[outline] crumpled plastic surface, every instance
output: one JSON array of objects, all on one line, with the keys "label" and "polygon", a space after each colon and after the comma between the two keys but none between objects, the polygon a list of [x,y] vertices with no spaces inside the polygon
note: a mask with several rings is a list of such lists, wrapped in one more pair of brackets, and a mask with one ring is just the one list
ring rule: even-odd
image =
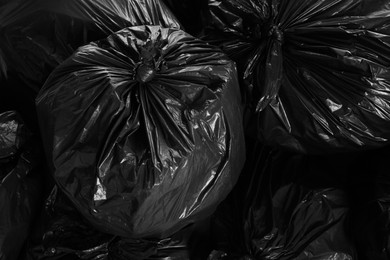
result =
[{"label": "crumpled plastic surface", "polygon": [[[335,157],[314,159],[298,154],[283,152],[263,145],[248,138],[248,160],[238,183],[228,198],[220,206],[213,216],[212,227],[212,239],[214,243],[214,250],[209,257],[210,260],[223,259],[262,259],[285,260],[289,259],[306,260],[347,260],[356,259],[356,249],[348,226],[350,215],[350,195],[346,186],[347,181],[346,164],[336,167],[329,162]],[[342,158],[333,160],[348,161]]]},{"label": "crumpled plastic surface", "polygon": [[390,116],[389,97],[390,33],[390,5],[390,1],[356,0],[341,1],[337,0],[320,1],[314,0],[294,0],[209,0],[209,29],[205,39],[221,47],[237,64],[243,83],[247,103],[254,115],[250,120],[256,123],[256,133],[263,142],[306,153],[325,153],[329,152],[358,150],[383,146],[387,144],[390,136],[389,128]]},{"label": "crumpled plastic surface", "polygon": [[39,207],[41,188],[40,179],[36,172],[36,168],[39,162],[39,151],[36,147],[37,144],[31,140],[31,134],[26,128],[20,116],[15,111],[9,111],[0,114],[0,260],[16,260],[18,257],[29,231],[33,218]]},{"label": "crumpled plastic surface", "polygon": [[172,237],[161,240],[133,239],[123,238],[99,232],[84,221],[82,217],[57,187],[55,186],[45,204],[45,208],[29,240],[26,251],[22,259],[28,260],[37,259],[44,259],[48,260],[61,259],[67,260],[72,259],[82,259],[97,260],[112,259],[121,260],[130,259],[135,260],[140,259],[159,259],[164,260],[189,259],[189,251],[187,247],[189,237],[191,233],[191,228],[186,228],[176,234]]},{"label": "crumpled plastic surface", "polygon": [[38,92],[51,71],[74,52],[78,47],[99,39],[104,38],[113,33],[126,27],[140,25],[160,25],[164,27],[170,27],[179,28],[180,26],[176,19],[164,4],[158,0],[146,0],[142,1],[130,0],[60,0],[56,1],[46,0],[10,0],[0,4],[0,74],[7,75],[9,71],[17,74],[25,83],[29,87]]},{"label": "crumpled plastic surface", "polygon": [[82,47],[51,74],[37,98],[37,110],[50,169],[58,185],[86,219],[101,231],[125,237],[166,237],[189,224],[211,214],[219,202],[225,198],[235,184],[245,159],[245,150],[239,89],[235,66],[219,49],[194,38],[180,30],[163,28],[156,26],[138,26],[124,29],[103,40]]}]

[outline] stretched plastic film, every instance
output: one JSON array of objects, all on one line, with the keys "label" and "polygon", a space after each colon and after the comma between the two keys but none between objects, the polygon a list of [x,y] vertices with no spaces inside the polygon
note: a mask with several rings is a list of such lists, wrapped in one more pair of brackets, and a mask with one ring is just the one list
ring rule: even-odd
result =
[{"label": "stretched plastic film", "polygon": [[147,259],[188,259],[189,250],[187,247],[188,238],[191,233],[191,228],[186,228],[180,231],[172,237],[160,240],[154,239],[141,239],[121,238],[114,235],[105,234],[98,231],[85,221],[71,203],[55,185],[45,204],[45,209],[39,219],[37,227],[33,232],[28,244],[26,252],[22,259],[30,260],[35,259],[44,259],[48,260],[61,259],[67,260],[72,259],[106,260],[111,259],[123,260],[128,259],[140,260]]}]

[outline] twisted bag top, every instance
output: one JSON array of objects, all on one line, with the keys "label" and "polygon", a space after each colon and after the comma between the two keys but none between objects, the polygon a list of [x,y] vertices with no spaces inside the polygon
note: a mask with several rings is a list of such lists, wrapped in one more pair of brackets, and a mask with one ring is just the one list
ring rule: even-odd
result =
[{"label": "twisted bag top", "polygon": [[234,64],[218,49],[192,37],[179,29],[165,29],[158,26],[140,26],[123,29],[103,40],[82,47],[52,73],[39,94],[37,100],[39,118],[46,151],[53,175],[59,186],[73,202],[80,212],[96,227],[102,231],[128,237],[164,237],[199,218],[210,214],[231,189],[236,181],[245,157],[239,89]]},{"label": "twisted bag top", "polygon": [[294,0],[209,0],[210,19],[208,40],[220,46],[233,60],[237,61],[248,103],[256,114],[257,134],[263,141],[303,152],[316,153],[358,150],[383,146],[389,143],[390,133],[390,1],[377,0]]}]

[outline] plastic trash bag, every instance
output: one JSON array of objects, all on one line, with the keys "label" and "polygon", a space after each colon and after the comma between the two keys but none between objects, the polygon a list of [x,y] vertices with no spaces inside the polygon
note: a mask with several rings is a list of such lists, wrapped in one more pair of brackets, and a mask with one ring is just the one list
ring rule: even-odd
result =
[{"label": "plastic trash bag", "polygon": [[166,237],[187,225],[211,214],[220,201],[224,199],[235,183],[245,159],[245,154],[240,97],[235,65],[218,49],[179,30],[163,28],[156,26],[142,26],[123,29],[105,39],[82,47],[52,73],[39,94],[36,103],[42,134],[45,138],[45,150],[50,168],[58,185],[86,219],[101,231],[125,237]]},{"label": "plastic trash bag", "polygon": [[296,1],[282,0],[209,0],[208,31],[206,38],[210,42],[219,46],[237,63],[248,105],[253,113],[250,123],[255,123],[257,137],[268,144],[309,153],[320,153],[357,150],[385,146],[390,136],[389,120],[390,111],[389,107],[390,23],[388,17],[390,13],[390,1],[356,0],[343,1],[335,0],[318,1],[314,0],[300,0]]},{"label": "plastic trash bag", "polygon": [[172,27],[179,28],[179,24],[165,5],[158,0],[147,0],[143,1],[129,0],[60,0],[56,1],[46,0],[23,0],[15,1],[11,0],[0,5],[0,72],[4,76],[11,72],[18,75],[25,83],[29,87],[38,92],[49,74],[60,63],[71,55],[78,47],[99,39],[104,38],[114,32],[130,26],[141,25],[160,25],[164,27]]},{"label": "plastic trash bag", "polygon": [[20,116],[15,111],[9,111],[0,114],[0,260],[12,260],[17,259],[29,232],[32,221],[39,208],[41,189],[40,177],[36,169],[39,164],[39,158],[40,152],[37,148],[37,144],[32,139],[31,133],[27,130]]},{"label": "plastic trash bag", "polygon": [[[285,260],[289,259],[304,260],[347,260],[356,259],[356,250],[349,226],[350,198],[347,187],[348,177],[345,170],[353,158],[312,158],[297,154],[282,152],[272,148],[266,147],[249,139],[248,159],[239,181],[231,194],[220,206],[213,216],[212,225],[212,238],[214,251],[210,254],[209,259],[264,259]],[[345,163],[338,164],[339,169],[330,163],[332,160]]]},{"label": "plastic trash bag", "polygon": [[97,260],[110,259],[121,260],[130,259],[135,260],[140,259],[168,259],[172,260],[177,259],[189,259],[189,251],[187,247],[188,240],[191,233],[191,228],[186,228],[180,231],[172,237],[161,240],[149,239],[136,239],[122,238],[112,235],[101,233],[88,224],[71,204],[71,202],[60,192],[56,186],[46,201],[45,208],[38,222],[37,226],[30,237],[26,252],[23,256],[24,260],[41,259],[51,260],[58,259],[82,259]]}]

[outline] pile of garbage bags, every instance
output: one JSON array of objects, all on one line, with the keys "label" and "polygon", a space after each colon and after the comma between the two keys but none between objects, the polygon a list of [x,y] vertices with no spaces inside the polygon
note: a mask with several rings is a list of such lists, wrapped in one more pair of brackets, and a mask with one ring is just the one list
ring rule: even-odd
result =
[{"label": "pile of garbage bags", "polygon": [[0,260],[117,259],[192,259],[225,260],[233,259],[316,260],[390,259],[390,179],[387,162],[390,151],[390,0],[296,0],[95,0],[0,0]]}]

